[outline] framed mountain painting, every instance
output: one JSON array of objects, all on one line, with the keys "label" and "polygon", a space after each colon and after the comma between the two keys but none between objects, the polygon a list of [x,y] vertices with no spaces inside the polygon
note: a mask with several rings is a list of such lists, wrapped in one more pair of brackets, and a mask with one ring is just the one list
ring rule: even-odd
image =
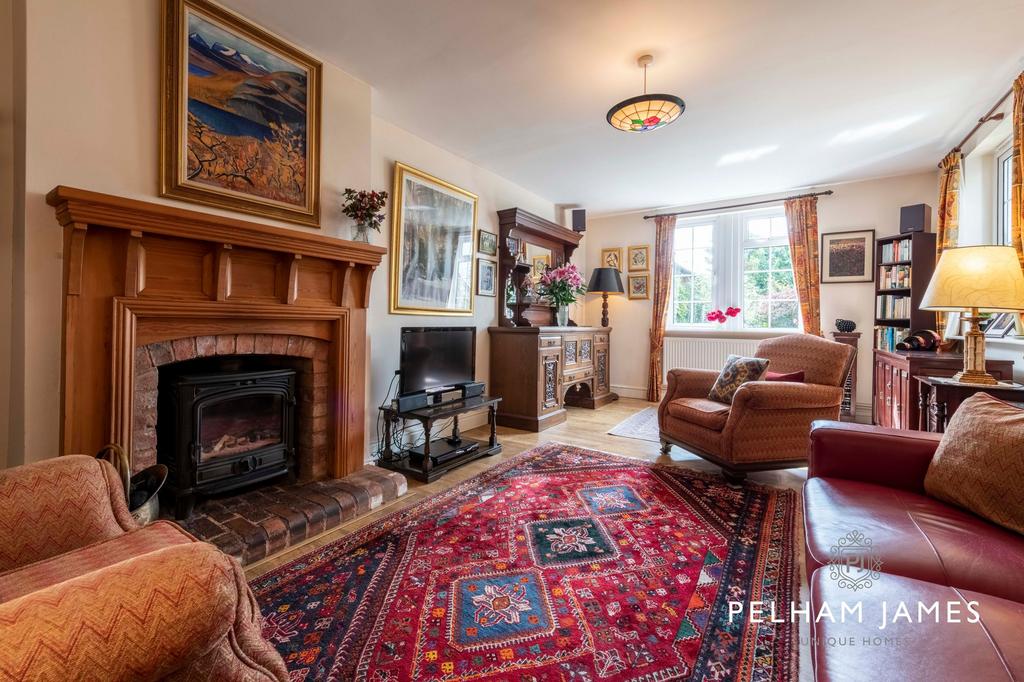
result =
[{"label": "framed mountain painting", "polygon": [[164,0],[164,73],[161,106],[161,195],[313,226],[319,226],[319,182],[321,63],[285,42],[227,10],[203,0]]}]

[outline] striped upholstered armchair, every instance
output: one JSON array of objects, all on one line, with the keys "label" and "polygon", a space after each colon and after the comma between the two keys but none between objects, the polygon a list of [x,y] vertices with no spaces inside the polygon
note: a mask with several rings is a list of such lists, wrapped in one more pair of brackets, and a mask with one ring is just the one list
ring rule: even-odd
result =
[{"label": "striped upholstered armchair", "polygon": [[287,680],[287,673],[280,655],[261,637],[261,616],[238,563],[209,544],[199,542],[175,524],[163,520],[139,529],[128,512],[119,479],[109,463],[80,455],[55,458],[36,464],[0,471],[0,652],[0,680]]},{"label": "striped upholstered armchair", "polygon": [[727,480],[740,481],[751,471],[805,466],[808,458],[810,425],[816,419],[838,419],[843,393],[842,387],[854,358],[854,350],[851,346],[830,341],[812,335],[794,334],[764,340],[758,345],[755,356],[769,360],[769,370],[780,373],[804,372],[804,382],[776,381],[757,381],[744,383],[736,392],[731,406],[707,399],[719,373],[711,370],[673,369],[667,373],[667,392],[659,407],[659,430],[663,453],[667,454],[673,444],[720,465]]}]

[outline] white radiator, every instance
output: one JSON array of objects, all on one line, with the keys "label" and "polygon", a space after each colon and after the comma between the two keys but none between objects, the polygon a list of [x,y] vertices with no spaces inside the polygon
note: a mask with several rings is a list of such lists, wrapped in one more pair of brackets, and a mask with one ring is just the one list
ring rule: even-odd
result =
[{"label": "white radiator", "polygon": [[665,371],[676,368],[685,368],[721,370],[728,355],[734,354],[753,358],[758,341],[745,339],[696,338],[692,337],[666,337],[663,350],[663,366]]}]

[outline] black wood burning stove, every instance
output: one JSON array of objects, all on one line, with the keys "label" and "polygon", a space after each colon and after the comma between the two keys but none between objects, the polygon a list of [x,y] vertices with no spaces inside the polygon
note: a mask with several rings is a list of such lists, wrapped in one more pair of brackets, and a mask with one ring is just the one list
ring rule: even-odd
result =
[{"label": "black wood burning stove", "polygon": [[290,368],[269,371],[193,373],[161,377],[158,404],[158,460],[171,470],[166,491],[174,497],[176,518],[183,519],[190,515],[198,495],[220,493],[292,472],[295,466],[296,372]]}]

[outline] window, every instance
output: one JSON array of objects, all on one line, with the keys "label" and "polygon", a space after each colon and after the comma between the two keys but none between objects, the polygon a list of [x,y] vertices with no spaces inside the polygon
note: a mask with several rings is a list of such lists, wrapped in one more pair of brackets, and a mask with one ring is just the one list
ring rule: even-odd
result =
[{"label": "window", "polygon": [[[674,261],[670,308],[670,327],[739,330],[794,330],[800,327],[799,309],[790,257],[786,219],[782,206],[759,210],[699,217],[679,221],[674,232]],[[724,310],[730,306],[742,308],[742,313],[723,324],[708,322],[705,315],[712,310]]]},{"label": "window", "polygon": [[1011,232],[1011,199],[1012,177],[1012,161],[1013,151],[1012,147],[997,155],[996,160],[996,243],[1003,245],[1012,245]]}]

